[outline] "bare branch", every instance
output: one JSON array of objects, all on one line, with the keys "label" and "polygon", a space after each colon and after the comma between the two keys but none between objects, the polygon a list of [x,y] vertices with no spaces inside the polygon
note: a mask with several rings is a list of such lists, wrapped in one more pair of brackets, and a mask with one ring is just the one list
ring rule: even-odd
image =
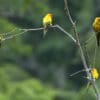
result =
[{"label": "bare branch", "polygon": [[25,29],[24,31],[17,34],[11,35],[2,39],[2,42],[6,40],[11,39],[17,36],[21,35],[26,32],[27,32]]},{"label": "bare branch", "polygon": [[[37,31],[45,29],[42,27],[41,28],[27,29],[18,29],[19,31],[23,31],[17,34],[14,34],[13,36],[13,34],[9,36],[2,39],[2,41],[4,41],[15,37],[23,34],[29,31]],[[73,42],[77,44],[76,41],[76,40],[71,34],[64,30],[61,26],[57,25],[54,25],[50,27],[53,28],[57,28],[62,32],[66,34]],[[12,31],[11,30],[11,32],[12,32]],[[7,34],[6,33],[6,35],[7,35]]]},{"label": "bare branch", "polygon": [[[62,27],[58,25],[53,25],[55,26],[51,26],[51,28],[57,28],[64,33],[71,39],[74,40],[72,41],[76,43],[76,41],[74,37],[69,33],[62,28]],[[45,28],[38,28],[34,29],[18,29],[21,30],[32,31],[43,30]]]},{"label": "bare branch", "polygon": [[62,28],[61,26],[57,25],[56,26],[57,28],[64,33],[71,39],[73,40],[73,42],[77,44],[77,42],[75,38],[69,33]]},{"label": "bare branch", "polygon": [[73,26],[73,21],[69,11],[68,4],[67,0],[64,0],[65,5],[65,9],[66,13],[67,14],[70,21]]},{"label": "bare branch", "polygon": [[[83,69],[81,70],[80,70],[70,75],[71,77],[78,74],[82,72],[86,72],[87,70]],[[92,69],[90,68],[88,70],[89,71]]]},{"label": "bare branch", "polygon": [[80,52],[81,57],[84,67],[85,70],[87,70],[86,73],[87,73],[87,77],[90,77],[92,79],[88,80],[91,82],[89,83],[92,83],[93,88],[95,92],[97,99],[98,100],[100,100],[100,97],[98,89],[95,82],[92,78],[90,73],[89,72],[88,68],[89,69],[88,67],[90,66],[87,65],[85,56],[81,45],[80,42],[77,30],[76,25],[76,24],[73,20],[70,14],[69,7],[68,9],[68,4],[67,0],[64,0],[66,13],[67,14],[70,21],[73,27],[74,31],[74,32],[76,36],[77,41]]}]

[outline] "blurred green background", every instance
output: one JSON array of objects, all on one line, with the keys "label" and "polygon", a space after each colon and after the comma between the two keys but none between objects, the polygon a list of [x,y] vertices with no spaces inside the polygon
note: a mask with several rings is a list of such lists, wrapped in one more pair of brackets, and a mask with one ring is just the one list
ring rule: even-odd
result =
[{"label": "blurred green background", "polygon": [[[44,39],[43,36],[43,31],[34,31],[28,32],[9,40],[3,42],[0,51],[0,100],[89,100],[87,99],[95,100],[94,90],[90,87],[88,91],[86,90],[87,80],[83,77],[87,76],[83,73],[69,78],[69,75],[79,70],[84,69],[80,58],[79,51],[76,45],[63,33],[57,29],[52,28],[48,32]],[[53,24],[57,24],[65,29],[74,36],[73,29],[65,13],[64,8],[64,0],[0,0],[0,33],[6,33],[16,28],[37,28],[42,27],[42,17],[49,12],[54,15]],[[87,39],[94,33],[92,29],[92,23],[95,17],[100,15],[100,0],[82,0],[84,1],[76,0],[68,0],[69,7],[73,19],[77,24],[77,29],[79,33],[80,39],[83,45]],[[86,47],[90,57],[89,60],[90,64],[93,65],[93,61],[95,44],[95,39],[91,39],[89,43],[88,43]],[[99,71],[100,63],[100,54],[98,49],[97,51],[98,55],[96,57],[96,65],[93,67],[97,67]],[[20,32],[17,30],[12,33],[13,35]],[[98,87],[100,87],[99,82],[100,80],[97,80]]]}]

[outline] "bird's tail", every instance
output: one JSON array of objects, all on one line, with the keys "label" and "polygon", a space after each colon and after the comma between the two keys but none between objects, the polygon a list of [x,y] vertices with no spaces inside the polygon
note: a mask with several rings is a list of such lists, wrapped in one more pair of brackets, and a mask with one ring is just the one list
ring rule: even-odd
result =
[{"label": "bird's tail", "polygon": [[44,38],[47,32],[47,28],[44,28],[43,32],[43,36]]},{"label": "bird's tail", "polygon": [[44,38],[48,30],[48,26],[46,24],[44,27],[43,34],[43,36]]},{"label": "bird's tail", "polygon": [[97,41],[97,45],[99,48],[100,42],[100,33],[99,31],[96,35]]}]

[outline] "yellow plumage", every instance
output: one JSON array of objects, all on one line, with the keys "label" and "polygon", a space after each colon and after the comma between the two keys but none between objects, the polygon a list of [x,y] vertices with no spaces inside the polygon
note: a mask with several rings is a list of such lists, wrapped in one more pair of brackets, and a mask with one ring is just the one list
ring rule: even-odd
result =
[{"label": "yellow plumage", "polygon": [[92,25],[94,30],[96,34],[97,42],[98,47],[100,43],[100,17],[96,17],[93,23],[93,25]]},{"label": "yellow plumage", "polygon": [[44,31],[44,35],[45,37],[48,27],[52,26],[52,22],[53,14],[49,13],[47,14],[43,17],[43,21]]},{"label": "yellow plumage", "polygon": [[91,71],[91,75],[93,79],[98,79],[99,75],[99,74],[96,68],[92,68]]},{"label": "yellow plumage", "polygon": [[[96,68],[92,68],[90,71],[92,79],[97,80],[99,78],[99,74],[97,69]],[[91,85],[91,83],[89,81],[87,85],[87,91]]]}]

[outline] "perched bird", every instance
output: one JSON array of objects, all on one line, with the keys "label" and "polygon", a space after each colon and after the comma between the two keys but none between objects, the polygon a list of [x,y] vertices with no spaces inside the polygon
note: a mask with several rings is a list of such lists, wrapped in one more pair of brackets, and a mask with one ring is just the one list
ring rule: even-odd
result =
[{"label": "perched bird", "polygon": [[93,25],[92,25],[94,30],[96,34],[97,44],[99,47],[100,43],[100,17],[96,17],[93,23]]},{"label": "perched bird", "polygon": [[99,75],[99,74],[96,68],[93,68],[90,70],[91,74],[91,75],[94,80],[98,79]]},{"label": "perched bird", "polygon": [[[95,82],[99,77],[99,74],[97,69],[95,68],[93,68],[90,70],[91,78],[94,79]],[[89,81],[87,85],[87,91],[91,85],[91,83]]]},{"label": "perched bird", "polygon": [[47,30],[51,25],[52,27],[53,14],[50,13],[46,14],[43,18],[43,22],[44,30],[45,31],[43,32],[45,37]]}]

